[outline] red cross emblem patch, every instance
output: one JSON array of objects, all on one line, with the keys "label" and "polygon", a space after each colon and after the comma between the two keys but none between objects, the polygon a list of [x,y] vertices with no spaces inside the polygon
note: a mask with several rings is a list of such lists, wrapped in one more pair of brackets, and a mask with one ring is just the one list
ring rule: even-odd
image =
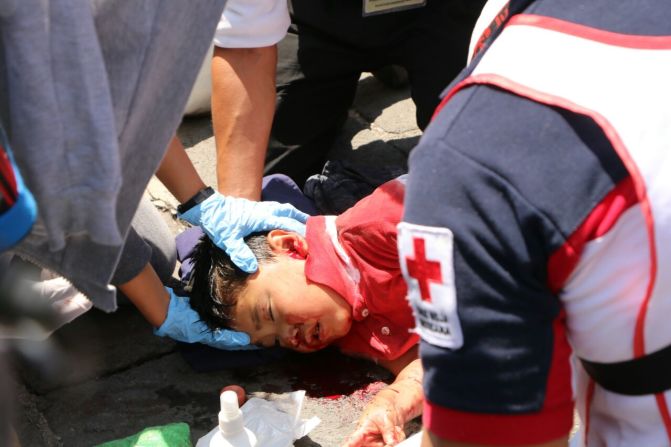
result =
[{"label": "red cross emblem patch", "polygon": [[413,238],[414,258],[406,257],[405,262],[407,266],[408,276],[418,281],[421,299],[425,301],[431,302],[431,293],[429,289],[429,283],[432,282],[440,284],[442,280],[441,270],[439,262],[427,260],[426,258],[425,239],[417,237]]},{"label": "red cross emblem patch", "polygon": [[453,255],[453,234],[448,228],[422,226],[403,222],[398,225],[398,244],[401,269],[408,286],[408,298],[413,308],[416,324],[416,330],[425,341],[438,346],[454,349],[460,348],[463,344],[463,337],[457,310],[457,300],[454,278]]}]

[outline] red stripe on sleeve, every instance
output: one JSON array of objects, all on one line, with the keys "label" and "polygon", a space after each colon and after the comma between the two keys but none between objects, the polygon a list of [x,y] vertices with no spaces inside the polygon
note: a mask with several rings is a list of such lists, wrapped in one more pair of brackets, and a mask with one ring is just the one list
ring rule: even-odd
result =
[{"label": "red stripe on sleeve", "polygon": [[566,337],[565,313],[563,310],[553,322],[554,339],[553,346],[553,355],[547,380],[544,407],[536,413],[502,414],[489,414],[458,411],[439,406],[425,398],[423,416],[423,425],[436,435],[444,439],[457,442],[503,446],[537,444],[551,441],[568,435],[573,425],[574,402],[572,394],[570,356],[571,350]]},{"label": "red stripe on sleeve", "polygon": [[552,410],[546,410],[533,414],[518,414],[514,415],[471,413],[452,410],[438,406],[425,399],[423,414],[423,426],[439,437],[445,439],[456,442],[504,446],[513,445],[526,445],[546,442],[566,436],[569,432],[573,423],[573,405],[569,404]]},{"label": "red stripe on sleeve", "polygon": [[603,200],[594,207],[592,211],[577,229],[570,235],[562,246],[553,253],[548,262],[548,285],[555,294],[562,288],[578,262],[585,246],[588,242],[604,235],[614,226],[623,213],[639,202],[632,177],[627,177],[605,196]]},{"label": "red stripe on sleeve", "polygon": [[531,14],[519,14],[510,19],[507,26],[524,25],[537,27],[560,32],[582,38],[607,44],[629,48],[642,49],[671,49],[671,37],[666,35],[660,36],[623,34],[587,26],[551,17]]}]

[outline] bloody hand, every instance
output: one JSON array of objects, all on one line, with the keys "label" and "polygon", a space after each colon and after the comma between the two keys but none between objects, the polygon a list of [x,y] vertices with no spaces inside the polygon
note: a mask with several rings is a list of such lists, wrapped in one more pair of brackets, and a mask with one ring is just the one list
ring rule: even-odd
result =
[{"label": "bloody hand", "polygon": [[360,419],[356,429],[348,438],[342,447],[384,447],[396,445],[405,439],[405,435],[403,428],[405,421],[405,417],[395,404],[395,391],[390,389],[385,389],[380,392],[366,407]]}]

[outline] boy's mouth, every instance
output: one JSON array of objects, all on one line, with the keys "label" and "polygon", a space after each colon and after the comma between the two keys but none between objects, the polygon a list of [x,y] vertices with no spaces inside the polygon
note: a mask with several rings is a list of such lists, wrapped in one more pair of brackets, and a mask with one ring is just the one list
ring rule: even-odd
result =
[{"label": "boy's mouth", "polygon": [[316,322],[311,326],[307,326],[303,325],[294,327],[290,335],[289,342],[292,347],[297,348],[303,347],[311,350],[315,350],[324,347],[323,338],[323,329],[320,322]]},{"label": "boy's mouth", "polygon": [[306,331],[308,335],[305,343],[310,349],[317,350],[321,349],[327,346],[327,342],[323,324],[318,320],[315,324]]}]

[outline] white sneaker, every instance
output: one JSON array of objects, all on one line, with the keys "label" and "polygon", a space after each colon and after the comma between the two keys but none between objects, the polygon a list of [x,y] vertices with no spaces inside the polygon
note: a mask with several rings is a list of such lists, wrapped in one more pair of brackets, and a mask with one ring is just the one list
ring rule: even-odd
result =
[{"label": "white sneaker", "polygon": [[0,326],[0,338],[16,338],[38,340],[44,340],[57,329],[73,320],[93,307],[91,301],[81,293],[67,280],[43,269],[41,276],[43,281],[38,282],[26,281],[26,290],[32,291],[42,299],[50,303],[55,313],[54,323],[47,327],[30,320],[22,322],[13,327]]}]

